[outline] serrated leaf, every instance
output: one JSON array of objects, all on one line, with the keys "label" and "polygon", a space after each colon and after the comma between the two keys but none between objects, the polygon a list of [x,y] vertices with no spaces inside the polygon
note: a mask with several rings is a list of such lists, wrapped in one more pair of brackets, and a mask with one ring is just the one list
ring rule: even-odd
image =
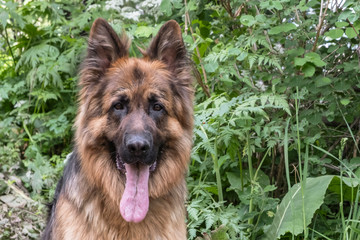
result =
[{"label": "serrated leaf", "polygon": [[0,14],[0,22],[3,27],[4,28],[5,28],[7,24],[7,20],[9,19],[9,16],[7,12],[5,11],[1,11]]},{"label": "serrated leaf", "polygon": [[278,34],[284,32],[288,32],[292,30],[296,29],[296,25],[292,23],[284,23],[286,24],[282,24],[278,26],[271,28],[269,32],[267,32],[271,35]]},{"label": "serrated leaf", "polygon": [[236,60],[241,61],[243,61],[248,55],[248,53],[246,52],[241,52],[241,53],[236,59]]},{"label": "serrated leaf", "polygon": [[220,226],[219,228],[213,231],[212,232],[211,236],[211,240],[228,240],[229,238],[228,233],[227,235],[228,228],[225,226]]},{"label": "serrated leaf", "polygon": [[43,184],[42,176],[39,171],[35,171],[32,177],[31,181],[31,185],[34,191],[38,193],[41,191]]},{"label": "serrated leaf", "polygon": [[326,33],[325,32],[325,36],[327,36],[333,39],[336,39],[342,37],[342,36],[344,32],[342,29],[336,28],[337,29],[333,29]]}]

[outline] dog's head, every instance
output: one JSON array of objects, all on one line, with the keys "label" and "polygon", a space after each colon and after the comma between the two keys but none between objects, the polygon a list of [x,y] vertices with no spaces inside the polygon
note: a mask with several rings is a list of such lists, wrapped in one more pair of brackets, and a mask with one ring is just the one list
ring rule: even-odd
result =
[{"label": "dog's head", "polygon": [[[102,182],[106,181],[105,176],[110,174],[116,179],[113,175],[125,176],[126,181],[122,195],[120,206],[121,213],[126,221],[140,222],[146,215],[150,197],[160,197],[165,190],[172,187],[185,173],[190,154],[193,122],[192,103],[192,70],[182,38],[180,26],[174,21],[169,21],[163,25],[146,50],[141,50],[143,58],[129,58],[128,53],[130,43],[126,36],[119,37],[108,23],[102,19],[97,19],[92,26],[89,41],[88,52],[81,71],[80,82],[81,89],[80,96],[80,107],[76,123],[77,127],[76,135],[78,147],[82,156],[82,167],[90,172]],[[95,157],[105,151],[106,148],[114,162],[105,161],[103,157]],[[116,187],[119,183],[110,183]]]}]

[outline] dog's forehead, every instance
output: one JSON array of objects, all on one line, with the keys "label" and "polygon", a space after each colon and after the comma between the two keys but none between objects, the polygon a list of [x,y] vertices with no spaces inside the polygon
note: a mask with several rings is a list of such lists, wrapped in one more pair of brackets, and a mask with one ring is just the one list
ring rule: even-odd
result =
[{"label": "dog's forehead", "polygon": [[143,59],[130,58],[126,59],[121,59],[114,63],[108,72],[108,87],[114,95],[124,94],[133,96],[140,95],[146,98],[155,97],[166,98],[170,94],[171,90],[169,82],[171,77],[170,72],[166,69],[165,65],[159,61],[150,61]]}]

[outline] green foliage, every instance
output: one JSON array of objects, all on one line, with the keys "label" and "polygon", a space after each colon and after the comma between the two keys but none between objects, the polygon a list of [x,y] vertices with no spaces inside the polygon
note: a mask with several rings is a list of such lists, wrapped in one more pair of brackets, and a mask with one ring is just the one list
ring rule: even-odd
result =
[{"label": "green foliage", "polygon": [[[284,197],[279,207],[272,223],[269,227],[266,233],[266,239],[276,239],[287,232],[291,232],[296,236],[304,231],[303,218],[305,218],[305,226],[309,225],[315,212],[321,205],[323,203],[326,190],[330,187],[329,185],[334,176],[327,175],[319,177],[306,179],[306,185],[301,186],[301,184],[294,185]],[[306,205],[304,215],[302,211],[302,202],[311,203]]]},{"label": "green foliage", "polygon": [[[98,17],[107,18],[118,33],[125,30],[134,42],[129,54],[134,56],[140,54],[135,45],[145,47],[149,38],[155,34],[163,22],[171,18],[183,25],[185,42],[202,78],[196,86],[194,144],[189,175],[188,225],[189,239],[262,239],[277,227],[281,228],[281,234],[274,233],[270,239],[359,239],[359,188],[350,181],[358,182],[360,177],[359,152],[360,81],[359,77],[360,3],[355,0],[339,1],[241,0],[227,1],[189,0],[135,1],[26,1],[0,0],[0,169],[0,183],[16,177],[21,180],[14,183],[22,191],[36,201],[44,203],[51,199],[67,155],[71,151],[72,127],[76,111],[77,71],[86,47],[86,41],[92,22]],[[26,218],[26,231],[18,235],[17,227],[11,228],[11,209],[0,217],[9,220],[0,238],[36,239],[44,223]],[[287,202],[298,211],[295,218],[290,218],[280,225],[278,215],[290,213],[281,207]],[[328,185],[315,185],[312,179],[332,179]],[[7,195],[13,189],[6,185],[4,191],[0,185],[0,195]],[[295,201],[288,199],[294,189],[298,190]],[[310,186],[314,187],[314,195],[309,194]],[[23,218],[23,214],[15,211],[15,215]],[[37,209],[42,210],[42,204],[36,204]],[[291,226],[297,222],[296,232]]]}]

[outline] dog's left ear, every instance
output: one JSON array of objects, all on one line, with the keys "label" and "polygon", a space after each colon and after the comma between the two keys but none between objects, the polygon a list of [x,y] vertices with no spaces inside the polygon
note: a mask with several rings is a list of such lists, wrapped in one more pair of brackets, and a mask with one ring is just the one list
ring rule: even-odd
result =
[{"label": "dog's left ear", "polygon": [[174,20],[170,20],[163,25],[160,29],[158,33],[153,39],[150,45],[145,54],[151,59],[156,59],[161,61],[165,63],[172,71],[177,67],[181,66],[184,61],[187,57],[187,53],[183,41],[182,36],[181,29],[178,23]]}]

